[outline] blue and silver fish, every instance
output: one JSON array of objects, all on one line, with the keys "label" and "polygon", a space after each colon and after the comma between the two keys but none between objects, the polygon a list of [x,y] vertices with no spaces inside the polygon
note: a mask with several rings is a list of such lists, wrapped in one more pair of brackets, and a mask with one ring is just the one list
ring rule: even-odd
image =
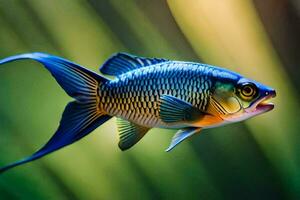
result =
[{"label": "blue and silver fish", "polygon": [[139,57],[124,53],[117,53],[107,60],[100,68],[100,72],[105,75],[116,76],[112,80],[91,71],[65,59],[44,53],[29,53],[10,57],[0,60],[0,64],[22,59],[30,59],[40,62],[49,70],[59,84],[74,100],[67,105],[64,111],[57,131],[45,145],[31,156],[1,168],[0,173],[14,167],[35,160],[61,148],[76,142],[113,117],[118,117],[117,122],[120,140],[118,145],[121,150],[129,149],[135,144],[153,127],[173,129],[179,129],[172,139],[171,144],[165,151],[169,151],[182,141],[199,132],[203,129],[215,127],[230,123],[241,121],[274,109],[274,105],[266,101],[276,95],[275,90],[231,71],[210,65],[192,62],[174,61],[163,59]]}]

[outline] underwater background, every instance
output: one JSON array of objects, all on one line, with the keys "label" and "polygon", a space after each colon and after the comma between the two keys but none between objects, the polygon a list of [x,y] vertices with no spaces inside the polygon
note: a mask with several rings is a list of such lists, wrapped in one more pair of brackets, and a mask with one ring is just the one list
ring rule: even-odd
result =
[{"label": "underwater background", "polygon": [[[207,63],[228,68],[249,78],[259,81],[276,89],[275,110],[243,122],[203,131],[192,139],[184,142],[170,153],[164,152],[176,130],[153,129],[133,148],[125,152],[120,151],[117,145],[118,141],[115,119],[111,120],[80,141],[41,159],[16,168],[0,175],[0,199],[188,199],[300,199],[300,39],[300,4],[298,0],[230,0],[226,1],[210,0],[167,1],[153,0],[44,0],[0,0],[0,58],[20,53],[40,51],[64,57],[95,71],[113,53],[122,51],[146,57],[158,57]],[[46,69],[36,62],[26,60],[0,66],[0,165],[2,166],[31,154],[45,143],[56,130],[64,107],[71,100],[60,87]]]}]

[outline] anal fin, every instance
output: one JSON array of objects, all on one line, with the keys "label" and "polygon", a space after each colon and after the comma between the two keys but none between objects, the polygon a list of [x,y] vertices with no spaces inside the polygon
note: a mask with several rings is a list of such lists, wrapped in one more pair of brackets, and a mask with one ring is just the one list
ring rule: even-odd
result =
[{"label": "anal fin", "polygon": [[199,127],[191,127],[187,128],[177,131],[175,135],[173,137],[171,143],[167,149],[166,148],[166,152],[168,152],[170,151],[176,146],[184,140],[190,137],[196,133],[200,132],[201,128]]},{"label": "anal fin", "polygon": [[130,148],[134,145],[148,132],[149,128],[147,127],[141,126],[137,124],[124,120],[120,118],[117,118],[117,122],[120,140],[118,145],[119,147],[122,151],[126,150]]}]

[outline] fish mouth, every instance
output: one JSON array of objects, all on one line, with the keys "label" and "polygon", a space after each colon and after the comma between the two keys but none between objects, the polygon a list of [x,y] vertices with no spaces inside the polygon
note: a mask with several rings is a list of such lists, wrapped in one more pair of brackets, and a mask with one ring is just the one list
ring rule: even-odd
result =
[{"label": "fish mouth", "polygon": [[273,92],[266,92],[266,96],[265,96],[256,102],[251,107],[251,112],[258,113],[262,113],[270,111],[273,109],[274,109],[274,105],[270,100],[276,96],[276,95],[275,91],[271,91]]},{"label": "fish mouth", "polygon": [[256,110],[261,111],[267,112],[268,111],[272,110],[274,108],[274,104],[271,102],[269,102],[269,99],[273,98],[271,97],[269,97],[269,98],[267,98],[259,102],[260,103],[256,106]]}]

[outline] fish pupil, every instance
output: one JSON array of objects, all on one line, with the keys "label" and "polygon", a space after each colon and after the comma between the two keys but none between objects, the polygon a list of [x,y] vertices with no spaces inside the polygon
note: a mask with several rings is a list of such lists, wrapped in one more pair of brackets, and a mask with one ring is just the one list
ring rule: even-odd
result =
[{"label": "fish pupil", "polygon": [[246,95],[251,95],[253,91],[253,89],[251,87],[247,86],[246,85],[243,89],[243,93]]}]

